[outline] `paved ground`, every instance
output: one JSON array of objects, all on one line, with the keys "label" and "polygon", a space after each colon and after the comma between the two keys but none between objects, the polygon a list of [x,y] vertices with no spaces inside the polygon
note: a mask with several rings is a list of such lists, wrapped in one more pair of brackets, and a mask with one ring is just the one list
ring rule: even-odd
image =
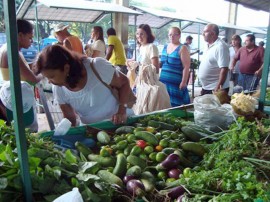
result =
[{"label": "paved ground", "polygon": [[[40,131],[50,131],[50,128],[48,123],[47,118],[45,113],[38,113],[37,118],[38,118],[39,130]],[[56,108],[49,103],[48,105],[50,112],[55,112],[53,113],[52,113],[52,117],[56,124],[61,120],[61,117],[59,117],[60,114],[59,109]],[[201,87],[194,86],[194,95],[196,98],[199,94],[200,96]],[[192,96],[192,85],[189,85],[188,88],[190,92],[191,101],[192,99],[193,101]]]}]

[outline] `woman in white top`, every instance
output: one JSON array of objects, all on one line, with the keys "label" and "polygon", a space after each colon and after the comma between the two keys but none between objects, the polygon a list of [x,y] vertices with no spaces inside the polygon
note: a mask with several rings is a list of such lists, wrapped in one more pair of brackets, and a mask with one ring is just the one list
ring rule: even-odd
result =
[{"label": "woman in white top", "polygon": [[94,26],[92,29],[91,35],[91,39],[93,42],[93,43],[86,46],[86,54],[90,57],[94,58],[96,57],[100,57],[105,58],[106,54],[106,44],[105,46],[103,31],[102,27],[98,26]]},{"label": "woman in white top", "polygon": [[159,71],[159,54],[158,49],[153,43],[155,39],[154,35],[152,33],[150,26],[147,24],[140,24],[138,28],[136,34],[137,41],[139,45],[139,47],[137,57],[137,62],[139,62],[141,64],[151,64],[155,66],[156,68],[156,72],[158,75]]},{"label": "woman in white top", "polygon": [[[240,36],[235,34],[235,35],[232,36],[231,41],[232,39],[231,43],[231,47],[229,48],[230,54],[230,69],[232,69],[231,64],[232,66],[232,62],[236,53],[242,46],[242,40]],[[234,83],[234,85],[235,87],[238,83],[239,67],[239,61],[238,61],[235,66],[234,70],[232,71],[231,72],[231,76]]]},{"label": "woman in white top", "polygon": [[[90,58],[71,52],[67,49],[59,45],[55,45],[44,48],[36,61],[36,71],[47,77],[48,81],[53,84],[53,92],[59,104],[65,118],[69,119],[74,127],[76,124],[76,114],[79,115],[80,119],[83,124],[89,124],[111,118],[112,122],[116,124],[124,123],[127,119],[127,115],[132,115],[133,111],[127,107],[128,99],[128,92],[132,93],[129,84],[128,78],[123,74],[119,72],[105,59],[99,57],[97,58]],[[108,85],[118,90],[119,94],[119,100],[117,101],[110,90],[99,80],[93,69],[94,68],[102,81]]]},{"label": "woman in white top", "polygon": [[[141,67],[147,65],[151,65],[151,64],[156,67],[156,72],[158,76],[159,74],[159,52],[157,47],[153,43],[155,39],[155,37],[152,33],[150,26],[147,24],[140,24],[138,28],[136,34],[137,41],[138,47],[136,47],[136,49],[133,53],[133,58],[128,60],[127,60],[126,64],[129,70],[128,74],[127,75],[130,80],[131,88],[135,88],[135,80],[137,76],[139,71],[139,67]],[[135,58],[135,54],[136,52],[136,56]],[[135,93],[135,89],[132,90],[134,90]]]}]

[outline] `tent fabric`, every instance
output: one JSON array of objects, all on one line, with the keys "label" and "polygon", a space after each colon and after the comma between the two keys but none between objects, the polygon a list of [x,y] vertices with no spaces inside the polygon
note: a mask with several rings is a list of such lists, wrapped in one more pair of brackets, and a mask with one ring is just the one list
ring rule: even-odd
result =
[{"label": "tent fabric", "polygon": [[238,4],[240,4],[248,8],[256,10],[261,10],[266,12],[270,12],[270,4],[269,0],[247,0],[249,1],[245,0],[224,0],[227,1]]},{"label": "tent fabric", "polygon": [[[141,13],[133,10],[127,7],[122,6],[117,4],[109,3],[94,2],[81,0],[64,0],[66,1],[60,0],[38,0],[37,7],[38,19],[41,20],[55,21],[74,22],[78,22],[93,23],[99,19],[105,14],[110,13],[120,13],[134,15],[140,15]],[[17,12],[17,17],[22,18],[28,20],[36,20],[35,11],[35,5],[33,0],[24,0]]]},{"label": "tent fabric", "polygon": [[[135,10],[140,12],[144,14],[143,15],[137,16],[136,22],[137,26],[139,24],[149,24],[150,27],[156,28],[160,28],[166,25],[171,22],[176,21],[183,21],[201,23],[206,23],[200,20],[183,13],[172,12],[159,10],[155,9],[137,6],[131,6],[131,8],[135,9]],[[129,25],[134,25],[134,16],[130,16],[129,19]],[[197,33],[198,31],[194,32]]]},{"label": "tent fabric", "polygon": [[[183,13],[179,13],[159,10],[155,9],[137,6],[132,6],[129,8],[111,3],[94,2],[81,0],[65,0],[65,4],[62,0],[38,0],[37,8],[38,18],[40,20],[60,21],[69,22],[84,22],[93,23],[102,18],[105,14],[112,13],[123,13],[130,14],[129,19],[129,25],[149,24],[153,28],[160,28],[172,22],[181,22],[181,26],[182,32],[195,34],[202,33],[204,27],[208,22],[201,19],[190,16]],[[220,36],[225,36],[225,29],[232,29],[236,30],[236,34],[254,33],[256,37],[263,38],[267,35],[266,31],[251,27],[244,27],[227,23],[216,23],[220,28]],[[17,12],[17,17],[31,20],[35,19],[35,6],[32,0],[24,0]]]},{"label": "tent fabric", "polygon": [[[136,17],[136,25],[143,24],[148,24],[154,28],[160,28],[166,25],[171,22],[181,22],[181,29],[183,33],[191,33],[195,34],[202,33],[204,26],[210,22],[204,20],[199,18],[195,18],[183,13],[180,13],[164,11],[148,8],[137,6],[130,7],[142,13],[142,15]],[[263,38],[267,35],[266,31],[252,27],[246,27],[235,25],[229,23],[225,23],[211,22],[218,25],[220,29],[220,36],[225,36],[225,29],[234,29],[237,34],[241,35],[245,33],[254,33],[256,37]],[[129,16],[129,25],[134,25],[134,16]]]}]

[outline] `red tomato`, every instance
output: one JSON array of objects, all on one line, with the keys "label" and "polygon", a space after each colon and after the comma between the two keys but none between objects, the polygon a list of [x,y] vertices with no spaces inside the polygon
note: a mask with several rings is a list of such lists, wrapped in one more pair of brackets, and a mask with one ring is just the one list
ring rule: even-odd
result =
[{"label": "red tomato", "polygon": [[136,145],[143,149],[147,146],[147,143],[143,140],[137,140],[136,143]]}]

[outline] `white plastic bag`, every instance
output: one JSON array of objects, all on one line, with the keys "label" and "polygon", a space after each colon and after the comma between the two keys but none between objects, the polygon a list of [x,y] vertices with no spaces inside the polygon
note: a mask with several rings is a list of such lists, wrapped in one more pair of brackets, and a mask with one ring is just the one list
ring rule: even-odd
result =
[{"label": "white plastic bag", "polygon": [[61,136],[66,135],[66,134],[70,128],[72,124],[67,118],[63,118],[59,123],[55,129],[54,136]]},{"label": "white plastic bag", "polygon": [[83,202],[82,196],[81,195],[78,189],[78,187],[77,189],[76,187],[72,189],[72,191],[66,193],[55,199],[53,202]]},{"label": "white plastic bag", "polygon": [[206,95],[200,96],[195,98],[194,101],[194,110],[195,108],[194,115],[195,123],[204,127],[209,130],[216,132],[220,131],[221,130],[228,129],[228,126],[233,122],[235,118],[234,117],[232,105],[226,104],[221,105],[218,99],[215,95],[209,94]]},{"label": "white plastic bag", "polygon": [[139,74],[136,80],[136,93],[137,101],[133,108],[135,115],[147,113],[158,110],[166,109],[171,107],[169,94],[168,93],[166,87],[163,83],[159,81],[156,72],[156,67],[153,65],[142,65],[139,70]]}]

